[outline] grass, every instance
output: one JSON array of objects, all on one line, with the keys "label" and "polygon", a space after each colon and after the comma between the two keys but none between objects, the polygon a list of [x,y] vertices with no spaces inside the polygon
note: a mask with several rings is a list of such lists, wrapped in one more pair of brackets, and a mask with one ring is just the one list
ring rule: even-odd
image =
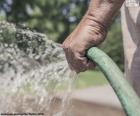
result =
[{"label": "grass", "polygon": [[107,81],[104,76],[100,71],[88,71],[78,74],[78,77],[76,81],[76,88],[79,89],[93,86],[97,86],[107,84]]}]

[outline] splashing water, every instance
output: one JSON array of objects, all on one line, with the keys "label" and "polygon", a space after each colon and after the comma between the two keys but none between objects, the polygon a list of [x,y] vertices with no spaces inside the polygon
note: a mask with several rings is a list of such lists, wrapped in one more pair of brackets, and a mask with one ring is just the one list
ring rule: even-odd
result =
[{"label": "splashing water", "polygon": [[[28,113],[41,113],[37,115],[54,116],[72,116],[70,109],[71,106],[70,97],[72,91],[75,78],[75,73],[70,70],[66,61],[65,56],[63,50],[60,45],[48,40],[46,36],[42,34],[35,32],[29,30],[24,27],[20,28],[12,24],[4,22],[0,22],[0,93],[0,113],[19,113],[19,115]],[[63,94],[59,95],[63,88]]]}]

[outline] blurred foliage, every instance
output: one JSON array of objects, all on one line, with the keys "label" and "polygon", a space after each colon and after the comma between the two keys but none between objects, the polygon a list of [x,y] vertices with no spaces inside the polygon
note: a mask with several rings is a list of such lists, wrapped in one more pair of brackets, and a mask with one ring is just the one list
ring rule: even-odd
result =
[{"label": "blurred foliage", "polygon": [[[75,27],[85,13],[88,6],[88,0],[0,0],[0,14],[2,14],[0,18],[0,20],[5,20],[19,24],[24,24],[31,28],[36,30],[39,32],[45,33],[49,36],[48,37],[58,42],[62,42]],[[122,37],[121,32],[120,21],[116,20],[111,27],[106,40],[101,46],[102,49],[113,58],[113,59],[123,70],[123,54]]]},{"label": "blurred foliage", "polygon": [[112,26],[111,26],[106,39],[102,45],[101,44],[101,49],[107,53],[119,66],[123,71],[124,68],[124,56],[123,52],[124,53],[123,49],[123,45],[122,36],[121,29],[120,18],[118,17],[114,22]]},{"label": "blurred foliage", "polygon": [[50,37],[48,38],[52,38],[58,42],[62,42],[65,38],[71,31],[80,20],[87,8],[88,0],[0,0],[0,10],[5,12],[6,18],[8,21],[16,23],[24,23],[29,27],[34,29],[40,32],[45,33]]}]

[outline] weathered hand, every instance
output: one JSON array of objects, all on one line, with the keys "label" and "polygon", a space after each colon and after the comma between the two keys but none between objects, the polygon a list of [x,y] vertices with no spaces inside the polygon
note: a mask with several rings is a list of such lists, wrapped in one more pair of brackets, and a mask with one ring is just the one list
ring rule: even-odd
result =
[{"label": "weathered hand", "polygon": [[95,68],[95,64],[88,59],[87,60],[86,53],[86,52],[90,47],[98,45],[103,41],[106,36],[106,31],[103,25],[102,25],[98,22],[92,19],[92,17],[87,15],[83,19],[77,27],[66,39],[63,43],[63,49],[64,49],[67,60],[71,69],[76,71],[77,73],[82,72],[88,69],[92,69]]},{"label": "weathered hand", "polygon": [[93,46],[95,46],[99,44],[103,41],[106,36],[107,31],[106,31],[111,22],[111,21],[122,5],[125,0],[91,0],[87,13],[81,22],[68,38],[64,41],[63,46],[69,65],[71,69],[76,71],[77,73],[85,70],[94,68],[95,66],[93,63],[86,58],[86,50]]}]

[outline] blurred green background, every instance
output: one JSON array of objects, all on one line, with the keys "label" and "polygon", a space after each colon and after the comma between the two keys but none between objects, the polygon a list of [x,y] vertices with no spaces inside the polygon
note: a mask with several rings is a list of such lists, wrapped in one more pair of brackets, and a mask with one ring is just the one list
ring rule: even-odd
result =
[{"label": "blurred green background", "polygon": [[[0,0],[0,21],[4,20],[15,23],[18,25],[25,25],[33,30],[35,30],[39,32],[44,33],[51,39],[57,42],[62,43],[64,40],[72,31],[79,22],[86,11],[87,10],[89,1],[87,0]],[[112,26],[110,27],[108,35],[106,41],[99,47],[104,51],[117,63],[123,71],[124,63],[123,48],[122,37],[120,19],[120,15],[118,15],[114,20]],[[87,86],[97,85],[101,85],[106,83],[106,80],[104,79],[102,74],[97,70],[98,71],[88,71],[84,73],[79,74],[78,76],[81,77],[77,80],[77,84],[78,88],[89,87]]]}]

